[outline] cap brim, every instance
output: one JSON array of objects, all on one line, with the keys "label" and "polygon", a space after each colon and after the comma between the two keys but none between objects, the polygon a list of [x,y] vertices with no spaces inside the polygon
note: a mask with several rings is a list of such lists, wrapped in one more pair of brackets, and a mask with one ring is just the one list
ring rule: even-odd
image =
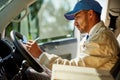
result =
[{"label": "cap brim", "polygon": [[64,15],[67,20],[74,20],[74,16],[75,12],[74,11],[70,11],[72,12],[69,12],[65,14]]},{"label": "cap brim", "polygon": [[64,15],[67,20],[74,20],[74,18],[75,14],[76,14],[82,10],[80,6],[79,8],[69,12],[65,14]]}]

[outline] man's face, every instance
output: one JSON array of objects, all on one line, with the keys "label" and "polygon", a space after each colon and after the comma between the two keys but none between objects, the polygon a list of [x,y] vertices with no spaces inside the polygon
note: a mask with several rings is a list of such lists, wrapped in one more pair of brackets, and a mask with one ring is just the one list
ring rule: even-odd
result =
[{"label": "man's face", "polygon": [[88,22],[88,11],[82,10],[84,11],[81,11],[75,15],[74,25],[76,26],[81,33],[86,33],[87,32],[87,28],[89,23]]}]

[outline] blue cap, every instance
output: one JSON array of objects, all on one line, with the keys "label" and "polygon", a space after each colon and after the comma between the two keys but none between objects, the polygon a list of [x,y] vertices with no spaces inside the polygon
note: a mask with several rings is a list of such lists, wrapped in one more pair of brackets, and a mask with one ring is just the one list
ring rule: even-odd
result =
[{"label": "blue cap", "polygon": [[94,11],[99,13],[100,14],[101,14],[102,8],[100,4],[95,0],[81,0],[77,2],[73,10],[69,12],[64,15],[66,19],[70,20],[74,20],[74,15],[82,10],[94,10]]}]

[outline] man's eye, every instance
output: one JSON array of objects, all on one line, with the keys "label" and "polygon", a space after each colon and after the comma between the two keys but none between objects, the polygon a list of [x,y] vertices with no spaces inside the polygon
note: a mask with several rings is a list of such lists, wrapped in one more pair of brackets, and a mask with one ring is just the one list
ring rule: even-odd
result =
[{"label": "man's eye", "polygon": [[75,19],[79,19],[80,17],[81,16],[76,16]]}]

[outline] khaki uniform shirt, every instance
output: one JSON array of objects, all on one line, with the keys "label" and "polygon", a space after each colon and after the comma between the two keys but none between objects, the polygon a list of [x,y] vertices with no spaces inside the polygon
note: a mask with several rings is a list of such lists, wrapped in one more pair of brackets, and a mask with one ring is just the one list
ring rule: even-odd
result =
[{"label": "khaki uniform shirt", "polygon": [[45,52],[43,52],[39,58],[40,63],[47,66],[48,68],[52,69],[52,65],[55,64],[59,64],[75,66],[94,67],[93,68],[105,70],[109,70],[113,67],[116,62],[118,57],[117,56],[119,52],[119,46],[117,41],[113,33],[106,27],[105,26],[103,22],[102,21],[98,23],[90,30],[89,37],[80,48],[81,48],[80,50],[80,54],[75,58],[70,60],[64,59],[62,59],[62,58],[58,56],[53,54],[49,54]]}]

